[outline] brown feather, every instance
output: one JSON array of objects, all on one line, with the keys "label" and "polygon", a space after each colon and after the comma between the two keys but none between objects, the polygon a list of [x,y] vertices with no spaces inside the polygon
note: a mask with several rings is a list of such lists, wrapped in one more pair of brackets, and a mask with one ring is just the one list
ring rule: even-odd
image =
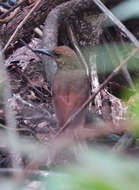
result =
[{"label": "brown feather", "polygon": [[[81,70],[77,70],[73,71],[58,71],[55,76],[53,88],[54,98],[54,103],[56,111],[56,113],[59,123],[60,126],[62,126],[66,121],[87,99],[89,95],[89,81],[87,76],[85,72]],[[82,114],[81,112],[80,117]]]}]

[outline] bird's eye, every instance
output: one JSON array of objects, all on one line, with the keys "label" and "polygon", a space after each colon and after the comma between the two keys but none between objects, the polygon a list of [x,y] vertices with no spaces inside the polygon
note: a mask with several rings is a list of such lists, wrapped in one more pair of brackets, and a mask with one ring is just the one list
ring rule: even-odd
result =
[{"label": "bird's eye", "polygon": [[60,57],[62,55],[60,53],[54,52],[53,51],[53,55],[56,57]]}]

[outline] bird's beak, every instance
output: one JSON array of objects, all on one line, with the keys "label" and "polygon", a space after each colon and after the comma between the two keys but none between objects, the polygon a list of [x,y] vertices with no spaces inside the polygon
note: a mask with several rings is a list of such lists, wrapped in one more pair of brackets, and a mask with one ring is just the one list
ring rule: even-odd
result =
[{"label": "bird's beak", "polygon": [[53,57],[53,52],[51,50],[39,49],[34,49],[33,52],[34,52],[46,55],[52,57]]}]

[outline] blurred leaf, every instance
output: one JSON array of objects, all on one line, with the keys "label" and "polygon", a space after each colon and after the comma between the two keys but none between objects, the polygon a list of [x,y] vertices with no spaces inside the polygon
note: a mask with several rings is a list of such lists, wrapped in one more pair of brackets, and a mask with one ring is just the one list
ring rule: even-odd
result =
[{"label": "blurred leaf", "polygon": [[139,189],[139,168],[138,163],[129,159],[125,158],[119,158],[113,155],[110,155],[109,152],[105,151],[104,150],[99,152],[94,150],[93,152],[89,152],[84,154],[81,159],[80,164],[64,170],[65,174],[60,173],[62,174],[53,173],[48,177],[42,190],[46,189],[49,190],[83,190],[135,190]]},{"label": "blurred leaf", "polygon": [[[16,145],[15,145],[17,150],[22,156],[26,156],[31,159],[33,160],[40,161],[44,160],[45,159],[47,154],[48,154],[48,150],[46,149],[46,145],[41,144],[41,143],[34,139],[31,139],[31,137],[27,138],[23,137],[19,137],[21,138],[16,138]],[[8,138],[4,138],[6,137],[6,133],[1,131],[0,134],[0,146],[10,150],[10,142]]]},{"label": "blurred leaf", "polygon": [[139,87],[137,87],[136,93],[132,96],[130,98],[127,103],[128,108],[127,115],[132,122],[132,129],[136,138],[138,138],[139,136]]},{"label": "blurred leaf", "polygon": [[134,0],[128,0],[120,4],[114,8],[112,10],[113,14],[122,21],[126,20],[130,18],[137,17],[139,16],[139,1],[137,0],[132,1]]},{"label": "blurred leaf", "polygon": [[[104,45],[98,46],[96,51],[97,53],[97,67],[99,74],[108,74],[114,70],[117,66],[127,58],[133,49],[134,47],[129,43],[124,43],[124,45],[120,43],[105,43]],[[139,60],[138,51],[134,56],[130,58],[126,64],[129,72],[136,72],[136,76],[139,71],[139,63],[138,65]]]}]

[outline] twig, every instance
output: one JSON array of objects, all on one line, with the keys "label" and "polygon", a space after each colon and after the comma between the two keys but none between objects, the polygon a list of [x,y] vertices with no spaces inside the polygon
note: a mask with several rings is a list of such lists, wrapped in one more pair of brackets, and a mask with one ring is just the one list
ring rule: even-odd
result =
[{"label": "twig", "polygon": [[23,0],[19,3],[18,3],[12,7],[6,12],[0,16],[0,23],[2,18],[3,19],[7,16],[17,8],[20,6],[24,5],[25,4],[25,0]]},{"label": "twig", "polygon": [[[98,77],[97,69],[96,60],[96,50],[92,50],[92,52],[89,51],[88,55],[89,57],[90,73],[91,89],[91,93],[94,94],[98,90],[100,85]],[[102,113],[102,100],[101,93],[98,93],[94,100],[96,112],[101,115]],[[89,109],[92,109],[92,103],[90,103],[90,105]]]},{"label": "twig", "polygon": [[113,148],[113,152],[118,152],[119,153],[123,152],[130,146],[131,146],[134,140],[134,139],[133,135],[129,132],[126,132],[115,145]]},{"label": "twig", "polygon": [[[39,171],[34,171],[34,176],[32,177],[36,179],[35,180],[39,181],[40,180],[41,182],[41,178],[45,178],[44,177],[46,178],[49,174],[49,172],[48,171],[38,170]],[[13,174],[15,171],[18,175],[19,174],[23,171],[21,169],[9,168],[0,168],[0,174],[8,174],[6,173],[11,174]],[[32,181],[32,178],[31,179]]]},{"label": "twig", "polygon": [[[135,86],[132,79],[130,74],[126,66],[126,64],[122,69],[123,74],[124,74],[126,79],[129,84],[129,85],[134,92],[136,90],[135,87]],[[120,61],[121,63],[123,59],[120,55]]]},{"label": "twig", "polygon": [[[116,57],[116,59],[112,59],[114,58],[111,56],[111,53],[109,53],[110,58],[111,57],[111,61],[113,62],[117,62],[117,60],[120,64],[121,62],[122,64],[123,58],[120,52],[120,51],[115,43],[114,42],[113,46]],[[135,90],[135,87],[129,72],[128,71],[127,67],[126,66],[125,64],[122,68],[122,71],[125,78],[129,84],[132,89]],[[114,40],[109,31],[107,29],[107,34],[105,34],[109,36],[111,41],[115,41]],[[108,51],[109,51],[109,46],[108,48],[107,44],[105,40],[105,46]],[[126,48],[122,39],[121,37],[122,44],[124,49],[125,48],[126,50]]]},{"label": "twig", "polygon": [[67,29],[70,36],[71,42],[79,58],[81,62],[84,66],[87,74],[89,77],[89,70],[88,65],[83,55],[78,46],[77,40],[76,40],[72,30],[71,26],[68,26]]},{"label": "twig", "polygon": [[93,0],[94,3],[108,16],[118,27],[118,28],[124,32],[132,43],[137,47],[139,47],[139,42],[133,34],[126,28],[124,24],[122,24],[122,23],[118,18],[114,16],[110,10],[99,0]]},{"label": "twig", "polygon": [[0,128],[2,128],[8,130],[12,132],[16,131],[21,132],[29,132],[35,136],[35,132],[32,130],[28,128],[17,128],[15,129],[7,127],[4,125],[0,123]]},{"label": "twig", "polygon": [[[31,88],[32,87],[41,97],[44,101],[46,100],[47,96],[40,91],[40,90],[35,87],[35,86],[27,76],[24,76],[26,75],[22,73],[23,79],[24,77],[25,81],[26,79],[29,84]],[[47,88],[47,92],[52,96],[52,95],[51,91]],[[45,90],[46,90],[46,89],[45,88]]]},{"label": "twig", "polygon": [[6,51],[8,47],[12,41],[15,37],[17,33],[23,26],[28,19],[29,17],[34,11],[41,2],[41,0],[38,0],[31,10],[29,12],[25,17],[20,23],[14,32],[11,36],[10,38],[3,49],[3,51]]},{"label": "twig", "polygon": [[[76,40],[71,27],[69,27],[71,26],[67,27],[67,29],[69,33],[71,40],[71,41],[78,56],[81,62],[84,66],[87,74],[89,77],[91,81],[92,91],[92,93],[97,90],[99,85],[97,73],[96,69],[96,65],[94,65],[96,63],[93,63],[93,71],[92,70],[92,66],[90,70],[92,71],[90,74],[89,69],[89,68],[87,63],[83,55],[78,46],[78,44],[77,40]],[[95,104],[98,110],[98,113],[101,114],[101,112],[100,108],[102,105],[101,97],[100,94],[98,94],[95,99]],[[92,72],[93,74],[93,81],[92,78]],[[94,79],[95,77],[95,81]],[[90,106],[92,106],[91,104]],[[102,19],[101,20],[102,22]]]},{"label": "twig", "polygon": [[107,136],[112,134],[116,134],[127,133],[129,130],[126,124],[124,123],[126,122],[120,122],[120,125],[115,127],[111,122],[104,122],[106,123],[93,124],[95,123],[86,124],[83,128],[79,128],[75,130],[75,133],[77,133],[79,137],[80,140],[83,140],[88,139],[93,140],[98,137]]},{"label": "twig", "polygon": [[118,66],[114,69],[114,70],[106,79],[100,86],[98,90],[88,98],[88,100],[73,114],[69,117],[69,118],[63,125],[60,129],[58,133],[57,132],[56,137],[60,135],[63,130],[67,127],[72,120],[74,120],[74,119],[84,108],[88,106],[88,105],[95,97],[104,87],[120,70],[127,62],[138,50],[138,48],[134,48],[133,50],[127,58]]}]

